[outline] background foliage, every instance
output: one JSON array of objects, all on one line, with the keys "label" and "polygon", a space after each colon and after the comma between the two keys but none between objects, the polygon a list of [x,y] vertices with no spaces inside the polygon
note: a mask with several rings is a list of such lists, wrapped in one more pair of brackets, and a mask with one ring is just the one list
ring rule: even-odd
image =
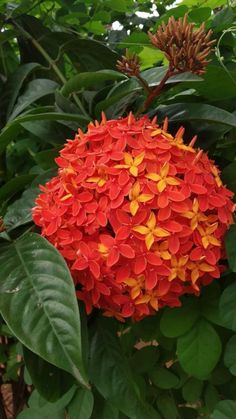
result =
[{"label": "background foliage", "polygon": [[205,288],[200,298],[184,297],[182,308],[161,310],[157,315],[136,323],[121,324],[116,321],[103,318],[96,311],[89,317],[85,317],[82,306],[78,308],[73,289],[72,279],[63,259],[49,243],[38,235],[31,222],[31,209],[38,191],[38,185],[53,176],[55,169],[54,158],[67,138],[72,138],[78,127],[85,129],[89,120],[99,118],[102,110],[111,118],[117,118],[132,110],[137,111],[145,98],[145,94],[135,78],[130,79],[116,70],[116,62],[126,48],[140,56],[143,77],[152,87],[159,83],[165,70],[166,61],[162,53],[149,44],[147,33],[149,29],[154,30],[172,14],[177,18],[186,14],[198,26],[203,22],[214,31],[216,46],[205,76],[200,78],[186,73],[170,79],[162,95],[153,103],[150,115],[157,114],[159,122],[168,115],[171,130],[175,130],[183,123],[186,127],[186,139],[198,134],[198,145],[207,151],[221,169],[224,182],[236,193],[235,171],[236,167],[236,36],[236,6],[234,0],[184,0],[174,4],[172,0],[165,1],[129,0],[43,0],[2,1],[0,7],[0,128],[0,207],[7,232],[1,227],[0,242],[0,259],[2,275],[0,281],[0,308],[1,314],[0,381],[11,385],[13,395],[12,412],[7,411],[4,398],[0,397],[0,411],[3,418],[10,417],[38,419],[52,418],[87,419],[190,419],[195,418],[234,419],[236,415],[236,246],[236,226],[232,227],[226,237],[226,248],[230,267],[223,275],[221,280]]}]

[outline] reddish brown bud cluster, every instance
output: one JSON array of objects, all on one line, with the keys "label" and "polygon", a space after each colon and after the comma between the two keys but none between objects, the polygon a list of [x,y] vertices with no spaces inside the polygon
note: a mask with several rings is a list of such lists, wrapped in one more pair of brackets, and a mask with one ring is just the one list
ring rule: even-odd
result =
[{"label": "reddish brown bud cluster", "polygon": [[122,55],[122,60],[118,60],[116,66],[119,71],[129,76],[139,76],[140,72],[140,62],[139,57],[135,54],[130,53],[127,49],[126,51],[126,53],[123,57]]},{"label": "reddish brown bud cluster", "polygon": [[207,57],[212,50],[212,46],[215,41],[210,39],[212,32],[210,29],[206,34],[204,23],[196,30],[194,30],[194,24],[187,21],[187,14],[184,17],[177,20],[176,21],[172,15],[167,24],[163,23],[159,28],[155,34],[148,33],[152,44],[165,53],[166,58],[168,59],[171,71],[176,70],[179,72],[185,72],[189,71],[199,75],[205,73],[205,68],[209,61]]}]

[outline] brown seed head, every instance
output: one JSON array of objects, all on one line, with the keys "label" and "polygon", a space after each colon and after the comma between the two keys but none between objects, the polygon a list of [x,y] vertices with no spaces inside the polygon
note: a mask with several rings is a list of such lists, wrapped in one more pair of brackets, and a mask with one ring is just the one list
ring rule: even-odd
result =
[{"label": "brown seed head", "polygon": [[122,60],[118,60],[116,66],[119,71],[129,76],[138,76],[140,73],[140,62],[139,57],[135,54],[130,53],[127,49],[126,51],[126,53],[123,57],[122,55]]},{"label": "brown seed head", "polygon": [[163,22],[155,34],[148,33],[152,44],[165,53],[165,55],[169,62],[171,70],[176,70],[179,72],[184,72],[189,71],[195,74],[201,75],[201,74],[205,73],[206,68],[205,68],[209,61],[207,57],[212,50],[212,46],[215,41],[210,39],[212,31],[205,32],[204,22],[197,30],[194,30],[194,24],[187,21],[187,15],[177,20],[173,16],[169,18],[167,25]]}]

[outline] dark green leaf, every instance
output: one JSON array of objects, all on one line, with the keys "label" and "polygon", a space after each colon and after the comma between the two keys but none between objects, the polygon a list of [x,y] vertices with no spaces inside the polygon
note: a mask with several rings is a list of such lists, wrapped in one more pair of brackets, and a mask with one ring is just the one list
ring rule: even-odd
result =
[{"label": "dark green leaf", "polygon": [[72,78],[65,84],[61,90],[61,93],[66,96],[67,96],[73,92],[77,92],[81,90],[82,89],[86,89],[93,86],[112,80],[121,80],[126,79],[126,76],[125,76],[117,71],[109,70],[100,70],[102,71],[93,72],[89,72],[81,73],[77,75]]},{"label": "dark green leaf", "polygon": [[164,367],[155,367],[150,373],[150,378],[153,383],[158,387],[162,389],[169,389],[173,388],[178,385],[179,381],[179,378],[172,372],[168,369]]},{"label": "dark green leaf", "polygon": [[188,331],[194,324],[199,316],[199,313],[197,303],[185,301],[182,306],[183,307],[177,308],[169,308],[165,309],[161,318],[160,327],[161,331],[164,336],[172,338],[173,337],[177,337],[182,335]]},{"label": "dark green leaf", "polygon": [[203,381],[201,381],[193,377],[188,380],[187,380],[182,389],[183,398],[188,402],[192,403],[197,401],[200,399],[203,387]]},{"label": "dark green leaf", "polygon": [[82,384],[86,386],[86,377],[82,360],[80,321],[79,313],[73,283],[67,265],[56,249],[42,237],[34,233],[30,233],[23,236],[3,249],[0,256],[2,275],[2,280],[0,284],[0,307],[2,315],[8,325],[20,341],[31,350],[47,361],[60,368],[69,372]]},{"label": "dark green leaf", "polygon": [[34,353],[30,351],[24,346],[23,355],[27,370],[31,378],[32,382],[34,386],[37,390],[40,395],[47,401],[54,402],[62,397],[73,385],[75,381],[71,375],[49,363]]},{"label": "dark green leaf", "polygon": [[162,105],[157,108],[157,112],[163,116],[167,116],[171,122],[196,121],[202,121],[212,123],[217,123],[233,127],[236,127],[236,116],[225,110],[211,105],[199,103],[175,103],[177,104],[166,105]]},{"label": "dark green leaf", "polygon": [[143,348],[136,351],[134,355],[131,359],[131,364],[135,371],[139,373],[143,373],[147,372],[153,368],[158,359],[159,355],[158,349],[156,347],[152,346],[148,346]]},{"label": "dark green leaf", "polygon": [[204,396],[205,402],[206,405],[209,411],[212,412],[219,401],[220,400],[220,396],[215,386],[214,386],[210,383],[208,383],[206,387]]},{"label": "dark green leaf", "polygon": [[217,363],[221,354],[221,342],[214,328],[206,321],[202,319],[197,322],[191,330],[184,335],[178,338],[177,345],[177,353],[179,361],[184,370],[191,375],[197,378],[202,379],[206,378],[211,371],[213,370]]},{"label": "dark green leaf", "polygon": [[225,167],[223,171],[221,176],[223,181],[227,186],[227,187],[235,193],[236,193],[236,179],[235,175],[236,169],[236,162],[232,162],[232,163]]},{"label": "dark green leaf", "polygon": [[167,394],[164,394],[164,393],[160,395],[157,398],[156,404],[158,409],[162,415],[163,418],[166,419],[176,419],[179,417],[177,409],[176,404],[173,398]]},{"label": "dark green leaf", "polygon": [[118,339],[113,329],[109,330],[110,322],[102,320],[97,322],[96,332],[95,330],[91,344],[91,354],[90,373],[92,381],[105,399],[109,400],[120,410],[129,417],[134,417],[137,419],[143,419],[145,413],[145,419],[154,419],[158,417],[156,412],[150,406],[145,403],[127,360],[122,353]]},{"label": "dark green leaf", "polygon": [[[233,330],[236,331],[236,303],[235,305],[236,297],[236,284],[234,283],[233,283],[225,289],[221,297],[220,302],[220,311],[221,321],[223,326]],[[231,240],[231,245],[235,247],[235,242]],[[229,241],[227,246],[228,248],[228,252],[230,251],[229,247],[228,247],[230,242]],[[236,227],[233,232],[236,233]]]},{"label": "dark green leaf", "polygon": [[0,188],[0,201],[8,200],[9,199],[13,196],[20,191],[35,178],[35,174],[30,174],[28,175],[23,175],[13,178]]},{"label": "dark green leaf", "polygon": [[226,366],[230,371],[232,375],[236,375],[236,335],[233,335],[229,340],[225,348],[224,359],[224,363]]},{"label": "dark green leaf", "polygon": [[9,79],[5,89],[5,94],[9,100],[7,110],[7,119],[8,119],[19,93],[22,86],[25,80],[32,71],[38,67],[39,67],[39,63],[28,63],[20,66],[18,68],[14,73]]},{"label": "dark green leaf", "polygon": [[94,400],[93,395],[91,391],[86,389],[78,389],[73,397],[73,398],[68,406],[68,413],[69,419],[89,419],[91,416],[93,408]]},{"label": "dark green leaf", "polygon": [[27,87],[23,94],[19,97],[17,102],[15,106],[12,111],[11,115],[9,116],[8,121],[12,121],[17,116],[31,104],[43,97],[50,94],[53,94],[58,86],[59,85],[55,82],[51,80],[47,79],[35,79],[28,83]]}]

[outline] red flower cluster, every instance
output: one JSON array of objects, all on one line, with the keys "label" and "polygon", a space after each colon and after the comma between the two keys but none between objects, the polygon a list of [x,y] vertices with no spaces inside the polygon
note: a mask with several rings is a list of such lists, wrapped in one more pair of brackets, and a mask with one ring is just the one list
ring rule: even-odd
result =
[{"label": "red flower cluster", "polygon": [[89,124],[87,134],[80,131],[74,140],[69,140],[56,160],[59,167],[58,175],[42,187],[33,212],[34,223],[42,227],[42,233],[60,252],[67,262],[73,277],[78,298],[84,301],[89,314],[93,307],[104,309],[104,315],[116,317],[121,320],[128,317],[138,320],[153,313],[162,306],[180,306],[179,297],[187,292],[199,294],[201,285],[205,285],[220,276],[219,259],[224,258],[223,237],[232,220],[233,204],[231,200],[233,194],[222,185],[217,168],[205,153],[193,148],[195,137],[188,146],[183,143],[183,127],[174,137],[167,132],[167,122],[162,128],[145,116],[137,120],[131,113],[127,118],[107,121],[104,115],[101,124]]}]

